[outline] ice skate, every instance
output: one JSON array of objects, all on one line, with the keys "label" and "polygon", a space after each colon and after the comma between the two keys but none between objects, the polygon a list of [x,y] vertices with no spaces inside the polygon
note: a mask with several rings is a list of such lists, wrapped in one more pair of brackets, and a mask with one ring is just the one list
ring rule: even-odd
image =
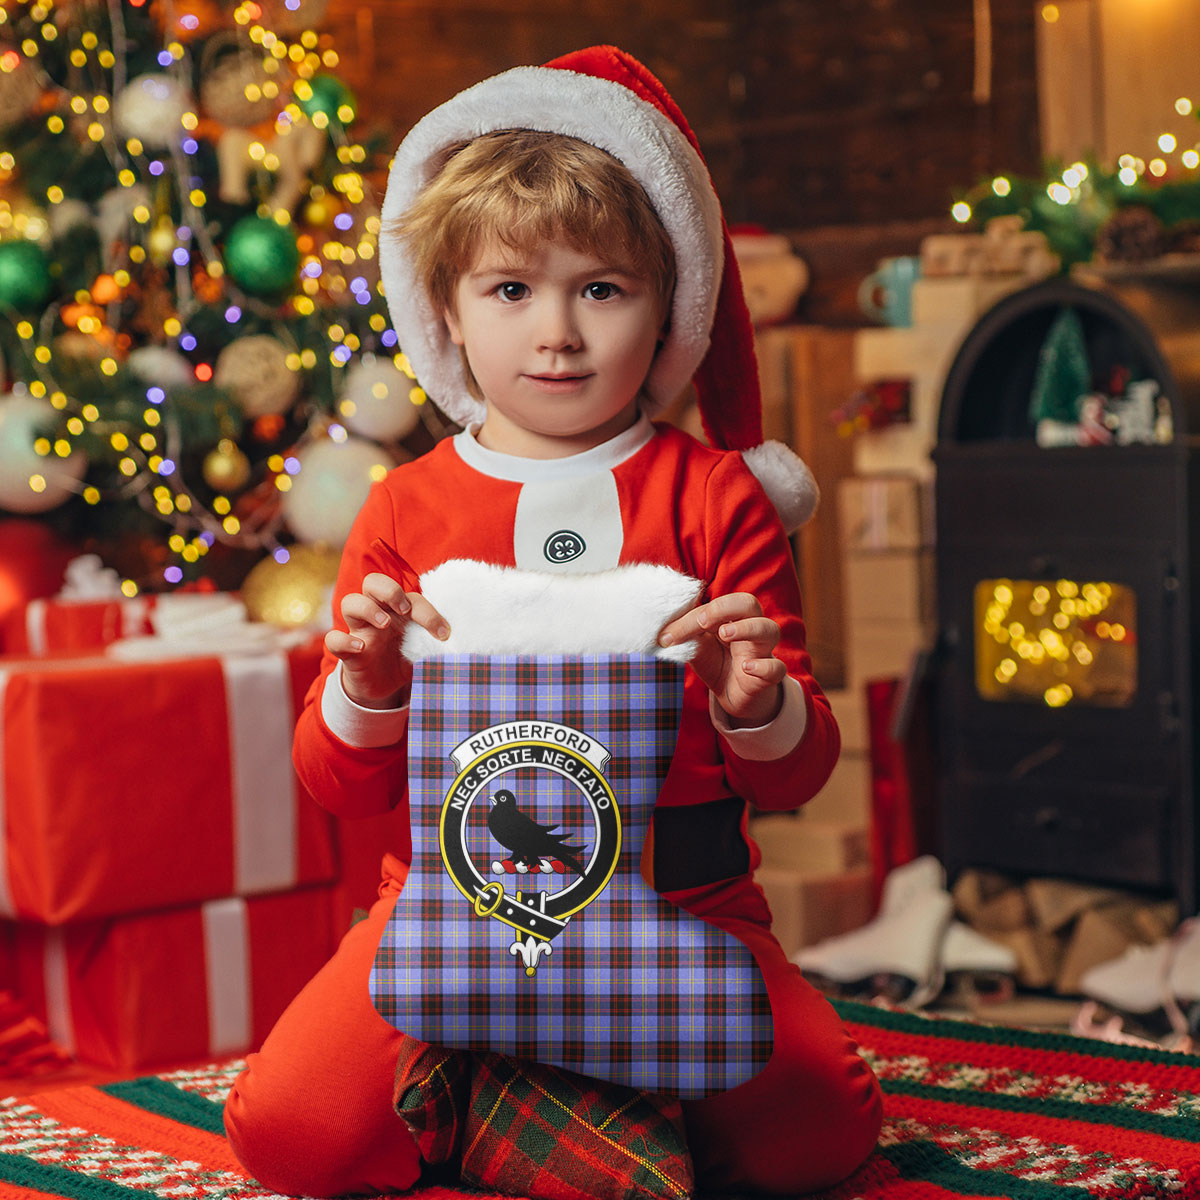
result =
[{"label": "ice skate", "polygon": [[948,983],[952,983],[956,989],[979,1001],[993,1003],[1012,998],[1015,990],[1016,955],[1010,948],[976,931],[961,921],[954,920],[948,925],[941,949],[941,967]]},{"label": "ice skate", "polygon": [[924,1006],[940,993],[944,980],[940,951],[953,913],[953,900],[945,888],[945,877],[940,862],[928,855],[893,870],[884,882],[878,916],[859,929],[801,949],[792,959],[809,979],[822,990],[836,994],[876,993],[913,1007]]},{"label": "ice skate", "polygon": [[1081,978],[1080,987],[1087,999],[1080,1015],[1096,1023],[1097,1003],[1106,1011],[1111,1021],[1099,1024],[1102,1029],[1110,1028],[1112,1019],[1118,1021],[1122,1030],[1127,1027],[1158,1038],[1166,1036],[1175,1048],[1191,1045],[1200,1024],[1200,921],[1193,919],[1182,923],[1172,936],[1150,945],[1132,945],[1120,956],[1090,968]]}]

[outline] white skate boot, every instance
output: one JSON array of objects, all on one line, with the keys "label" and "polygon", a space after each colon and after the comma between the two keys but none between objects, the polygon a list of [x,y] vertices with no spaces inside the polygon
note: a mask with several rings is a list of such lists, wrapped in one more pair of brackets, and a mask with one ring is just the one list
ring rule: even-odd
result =
[{"label": "white skate boot", "polygon": [[824,991],[844,994],[868,992],[884,995],[917,1008],[927,1004],[940,992],[943,984],[941,947],[953,913],[953,900],[945,888],[945,870],[933,856],[924,856],[891,871],[883,884],[879,914],[861,928],[802,949],[792,958],[810,980]]},{"label": "white skate boot", "polygon": [[[1121,1041],[1128,1040],[1123,1028],[1128,1021],[1142,1031],[1157,1035],[1166,1034],[1173,1049],[1191,1048],[1200,1019],[1200,919],[1194,918],[1182,922],[1172,936],[1150,945],[1132,945],[1118,957],[1090,968],[1081,978],[1079,986],[1087,999],[1076,1020],[1075,1032]],[[1110,1011],[1106,1020],[1098,1017],[1097,1003]]]},{"label": "white skate boot", "polygon": [[955,920],[948,925],[941,949],[941,968],[948,982],[953,982],[961,992],[982,1002],[994,1002],[1011,999],[1015,991],[1015,975],[1018,965],[1015,953],[1008,947],[978,932],[963,922]]}]

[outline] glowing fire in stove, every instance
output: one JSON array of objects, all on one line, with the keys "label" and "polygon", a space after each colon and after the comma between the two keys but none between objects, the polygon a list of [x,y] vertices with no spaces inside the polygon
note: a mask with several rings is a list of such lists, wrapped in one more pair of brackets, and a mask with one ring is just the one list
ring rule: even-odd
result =
[{"label": "glowing fire in stove", "polygon": [[1137,674],[1136,604],[1133,590],[1118,583],[1059,580],[983,579],[975,587],[976,645],[976,687],[982,697],[991,700],[1039,701],[1054,709],[1072,704],[1117,707],[1129,706],[1135,694]]}]

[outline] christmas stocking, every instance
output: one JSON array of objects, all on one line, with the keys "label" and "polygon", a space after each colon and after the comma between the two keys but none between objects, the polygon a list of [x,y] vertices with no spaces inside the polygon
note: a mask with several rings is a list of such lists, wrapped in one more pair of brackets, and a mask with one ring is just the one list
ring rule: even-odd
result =
[{"label": "christmas stocking", "polygon": [[[696,1097],[738,1086],[763,1068],[774,1044],[770,1008],[761,974],[743,943],[662,899],[640,875],[641,851],[655,801],[675,748],[686,666],[645,653],[563,653],[454,653],[415,661],[409,728],[409,790],[413,843],[413,865],[371,972],[371,993],[378,1011],[397,1028],[422,1041],[453,1048],[497,1051],[649,1091]],[[556,577],[533,627],[542,642],[561,640],[554,631],[572,587],[589,586],[594,607],[600,576]],[[451,643],[469,641],[471,622],[429,579],[423,590],[452,626]],[[513,636],[514,608],[488,591],[483,623]],[[670,611],[646,618],[649,649]],[[636,625],[626,606],[601,604],[619,613],[623,637]]]}]

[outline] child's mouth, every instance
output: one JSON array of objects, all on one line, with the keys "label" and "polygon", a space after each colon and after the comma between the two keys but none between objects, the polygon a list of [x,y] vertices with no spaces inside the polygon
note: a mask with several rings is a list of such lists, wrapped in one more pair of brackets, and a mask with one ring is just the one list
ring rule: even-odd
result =
[{"label": "child's mouth", "polygon": [[552,393],[565,393],[575,390],[584,384],[591,376],[585,372],[581,374],[559,374],[527,375],[526,378],[539,390]]}]

